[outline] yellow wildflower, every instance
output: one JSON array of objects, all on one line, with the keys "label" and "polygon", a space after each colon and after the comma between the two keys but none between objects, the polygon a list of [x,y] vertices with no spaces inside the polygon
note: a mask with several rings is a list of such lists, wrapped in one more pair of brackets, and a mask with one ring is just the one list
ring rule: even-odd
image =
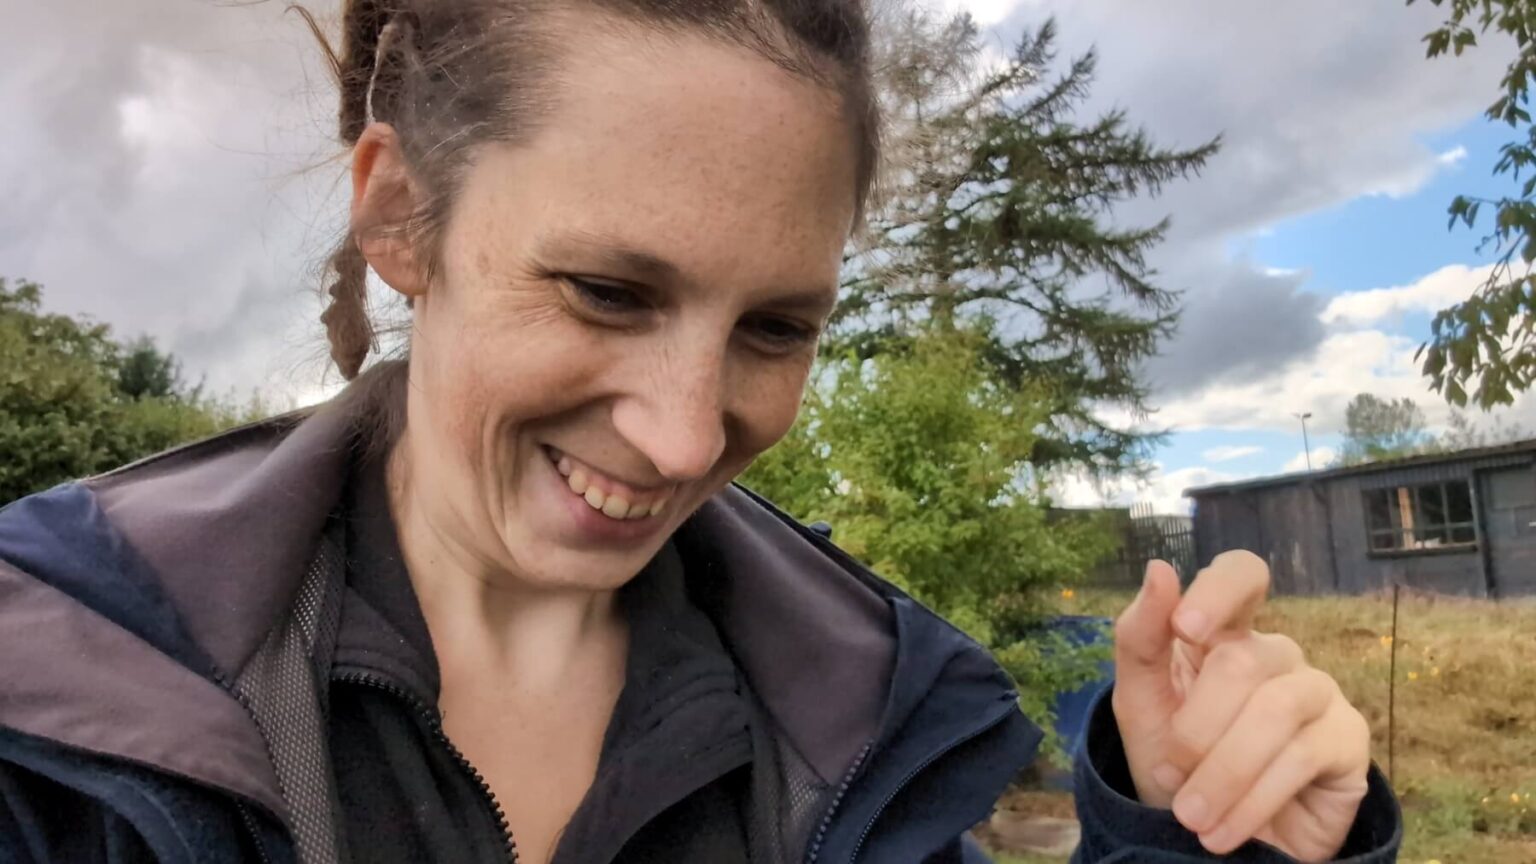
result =
[{"label": "yellow wildflower", "polygon": [[1381,646],[1388,647],[1392,644],[1393,638],[1391,635],[1384,635],[1380,637]]},{"label": "yellow wildflower", "polygon": [[1419,674],[1415,671],[1410,671],[1406,674],[1409,681],[1417,680]]},{"label": "yellow wildflower", "polygon": [[1073,589],[1068,588],[1061,591],[1062,598],[1067,599],[1071,599],[1076,595]]},{"label": "yellow wildflower", "polygon": [[1518,793],[1512,792],[1510,796],[1511,802],[1518,804],[1520,801],[1520,797]]}]

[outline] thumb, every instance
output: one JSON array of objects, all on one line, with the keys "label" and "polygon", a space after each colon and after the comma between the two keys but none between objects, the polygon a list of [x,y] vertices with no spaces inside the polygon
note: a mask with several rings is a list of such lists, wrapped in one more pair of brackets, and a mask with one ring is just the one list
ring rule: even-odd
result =
[{"label": "thumb", "polygon": [[1154,561],[1149,563],[1141,589],[1132,603],[1118,619],[1115,626],[1116,693],[1134,699],[1138,709],[1164,708],[1163,714],[1169,714],[1177,705],[1164,699],[1176,699],[1171,672],[1173,645],[1177,637],[1172,625],[1172,616],[1180,601],[1180,590],[1176,573],[1168,562]]},{"label": "thumb", "polygon": [[1180,588],[1176,571],[1164,561],[1150,562],[1139,594],[1115,623],[1115,680],[1113,706],[1131,774],[1143,803],[1155,806],[1165,797],[1171,800],[1171,792],[1151,785],[1153,769],[1165,761],[1170,720],[1181,702],[1171,675],[1175,635],[1171,618],[1180,601]]}]

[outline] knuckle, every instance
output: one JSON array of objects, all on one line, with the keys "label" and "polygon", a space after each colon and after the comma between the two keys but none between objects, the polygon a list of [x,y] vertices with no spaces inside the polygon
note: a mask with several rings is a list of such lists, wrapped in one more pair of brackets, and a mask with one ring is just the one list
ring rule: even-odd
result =
[{"label": "knuckle", "polygon": [[1117,618],[1112,628],[1114,647],[1118,655],[1140,661],[1150,660],[1157,650],[1155,646],[1149,645],[1144,626],[1137,619],[1132,610],[1128,610]]},{"label": "knuckle", "polygon": [[1116,619],[1113,626],[1113,635],[1117,643],[1122,643],[1134,638],[1134,620],[1129,609],[1121,613]]},{"label": "knuckle", "polygon": [[1314,777],[1323,771],[1325,767],[1325,761],[1322,753],[1316,745],[1307,739],[1297,739],[1287,745],[1285,758],[1292,763],[1298,773],[1309,778]]},{"label": "knuckle", "polygon": [[1321,694],[1325,695],[1330,702],[1334,700],[1344,701],[1341,689],[1333,676],[1318,668],[1307,666],[1297,673],[1306,686]]},{"label": "knuckle", "polygon": [[1188,711],[1180,711],[1173,716],[1170,721],[1170,730],[1174,745],[1190,754],[1203,755],[1205,746],[1203,734],[1199,724]]},{"label": "knuckle", "polygon": [[1252,645],[1246,639],[1219,644],[1210,651],[1205,659],[1205,667],[1215,672],[1217,676],[1223,679],[1252,680],[1258,677],[1263,666]]},{"label": "knuckle", "polygon": [[1296,718],[1302,715],[1306,701],[1298,682],[1277,678],[1264,683],[1254,694],[1253,701],[1255,709],[1261,716],[1275,718]]},{"label": "knuckle", "polygon": [[1275,656],[1281,660],[1283,668],[1292,669],[1306,665],[1306,657],[1304,649],[1290,636],[1280,633],[1257,634],[1266,650],[1273,652]]},{"label": "knuckle", "polygon": [[1346,742],[1351,754],[1369,759],[1372,737],[1370,723],[1361,712],[1345,701],[1339,709],[1342,715],[1341,726],[1341,739]]},{"label": "knuckle", "polygon": [[1134,622],[1128,619],[1126,615],[1122,615],[1115,623],[1113,629],[1113,643],[1117,656],[1123,659],[1141,660],[1146,648],[1139,643]]},{"label": "knuckle", "polygon": [[1360,752],[1368,757],[1371,745],[1372,735],[1369,722],[1362,713],[1351,707],[1349,713],[1353,730],[1351,734]]},{"label": "knuckle", "polygon": [[1215,809],[1224,810],[1230,809],[1235,788],[1241,786],[1242,770],[1240,766],[1221,760],[1207,759],[1202,762],[1187,785],[1199,790],[1202,795]]}]

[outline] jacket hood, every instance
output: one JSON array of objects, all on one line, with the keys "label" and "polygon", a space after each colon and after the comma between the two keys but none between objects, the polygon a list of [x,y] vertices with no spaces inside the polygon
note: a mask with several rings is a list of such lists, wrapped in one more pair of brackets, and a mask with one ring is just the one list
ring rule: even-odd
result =
[{"label": "jacket hood", "polygon": [[[225,683],[233,681],[291,605],[354,462],[354,421],[339,400],[311,411],[278,417],[16,502],[0,512],[0,681],[0,726],[89,751],[149,765],[234,793],[282,815],[286,808],[259,731]],[[988,700],[1011,699],[1011,684],[985,651],[820,538],[745,490],[732,486],[708,501],[674,536],[714,589],[705,604],[725,643],[780,732],[824,781],[834,786],[869,747],[894,733],[940,684],[963,682]]]}]

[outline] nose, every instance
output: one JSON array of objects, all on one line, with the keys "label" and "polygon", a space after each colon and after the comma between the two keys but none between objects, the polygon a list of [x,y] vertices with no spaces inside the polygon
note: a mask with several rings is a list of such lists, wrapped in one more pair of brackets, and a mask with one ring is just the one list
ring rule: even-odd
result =
[{"label": "nose", "polygon": [[643,384],[632,394],[615,402],[613,420],[618,433],[641,452],[669,482],[685,482],[702,478],[718,463],[726,447],[726,414],[724,389],[726,357],[724,351],[696,350],[671,357],[672,362],[661,362],[645,372]]}]

